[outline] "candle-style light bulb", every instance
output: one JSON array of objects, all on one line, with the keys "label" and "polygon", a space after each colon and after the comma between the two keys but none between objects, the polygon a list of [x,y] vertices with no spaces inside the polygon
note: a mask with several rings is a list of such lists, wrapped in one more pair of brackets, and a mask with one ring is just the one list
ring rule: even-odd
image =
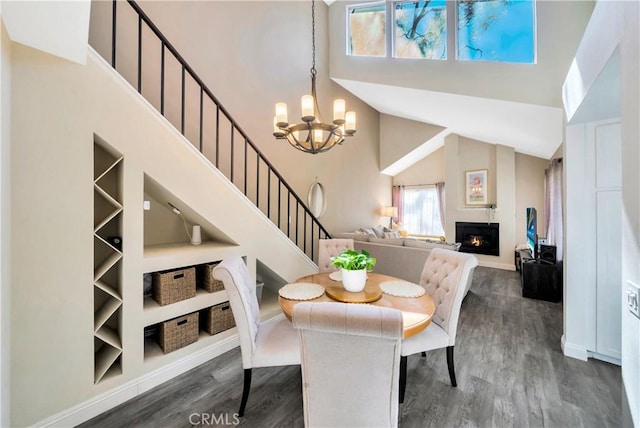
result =
[{"label": "candle-style light bulb", "polygon": [[276,111],[276,125],[279,127],[284,127],[288,126],[288,120],[287,107],[286,103],[280,102],[278,103],[277,103],[275,107]]},{"label": "candle-style light bulb", "polygon": [[305,122],[310,122],[315,119],[314,110],[314,100],[312,95],[304,95],[301,100],[302,116],[302,120]]},{"label": "candle-style light bulb", "polygon": [[273,124],[273,135],[278,138],[283,137],[284,137],[285,133],[283,131],[278,125],[277,119],[278,118],[274,117]]},{"label": "candle-style light bulb", "polygon": [[334,101],[334,108],[333,123],[337,125],[342,125],[345,121],[345,100],[343,99],[337,99],[335,100]]},{"label": "candle-style light bulb", "polygon": [[345,130],[346,134],[350,135],[355,133],[356,131],[356,113],[353,111],[348,111],[345,115]]}]

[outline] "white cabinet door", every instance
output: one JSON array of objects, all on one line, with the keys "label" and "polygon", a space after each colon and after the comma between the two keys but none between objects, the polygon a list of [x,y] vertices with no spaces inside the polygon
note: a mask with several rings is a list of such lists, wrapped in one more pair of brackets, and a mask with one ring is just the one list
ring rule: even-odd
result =
[{"label": "white cabinet door", "polygon": [[[595,232],[596,258],[596,281],[597,285],[596,296],[596,352],[601,355],[621,359],[621,289],[621,260],[622,206],[621,183],[621,130],[619,124],[607,124],[595,127],[596,193],[596,228]],[[587,239],[584,244],[589,245]]]}]

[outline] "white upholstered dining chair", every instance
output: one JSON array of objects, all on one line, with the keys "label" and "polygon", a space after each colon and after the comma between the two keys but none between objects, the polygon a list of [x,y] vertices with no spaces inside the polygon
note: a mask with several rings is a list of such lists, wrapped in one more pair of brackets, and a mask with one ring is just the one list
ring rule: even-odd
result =
[{"label": "white upholstered dining chair", "polygon": [[304,420],[305,427],[396,427],[398,423],[398,404],[400,345],[403,332],[402,316],[400,311],[390,308],[367,305],[326,302],[300,302],[293,309],[293,324],[300,334]]},{"label": "white upholstered dining chair", "polygon": [[319,239],[318,258],[318,262],[319,272],[333,272],[339,269],[331,263],[331,258],[336,256],[349,249],[354,249],[354,239]]},{"label": "white upholstered dining chair", "polygon": [[420,284],[434,298],[436,309],[431,322],[427,328],[421,332],[402,341],[401,358],[400,402],[403,402],[406,383],[407,361],[407,356],[420,352],[425,356],[425,352],[436,349],[446,348],[446,358],[451,383],[453,387],[457,387],[454,365],[454,349],[458,320],[463,299],[470,287],[474,270],[478,263],[477,258],[470,254],[435,248],[430,251],[421,275]]},{"label": "white upholstered dining chair", "polygon": [[224,260],[215,268],[212,274],[214,278],[221,280],[227,293],[237,328],[240,344],[244,374],[244,384],[239,414],[243,417],[249,394],[251,384],[252,368],[291,365],[300,365],[300,350],[298,336],[290,321],[283,317],[277,318],[261,323],[256,295],[256,286],[250,275],[248,269],[241,257],[232,257]]}]

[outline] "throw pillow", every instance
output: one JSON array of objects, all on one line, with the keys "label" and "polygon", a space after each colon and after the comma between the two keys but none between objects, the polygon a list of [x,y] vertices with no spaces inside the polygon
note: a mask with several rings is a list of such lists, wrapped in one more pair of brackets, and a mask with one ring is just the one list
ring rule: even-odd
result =
[{"label": "throw pillow", "polygon": [[377,236],[373,228],[361,228],[360,231],[370,236],[377,237]]},{"label": "throw pillow", "polygon": [[373,230],[375,234],[378,238],[384,238],[384,228],[382,225],[378,225],[378,226],[373,228]]},{"label": "throw pillow", "polygon": [[391,231],[389,232],[384,232],[384,238],[387,239],[400,238],[400,235],[398,231]]}]

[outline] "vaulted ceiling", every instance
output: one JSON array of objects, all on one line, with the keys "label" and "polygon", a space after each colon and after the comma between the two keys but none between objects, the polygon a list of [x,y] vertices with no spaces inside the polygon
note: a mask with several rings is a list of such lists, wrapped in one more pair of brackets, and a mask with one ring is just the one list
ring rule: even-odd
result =
[{"label": "vaulted ceiling", "polygon": [[[562,86],[595,2],[552,1],[537,1],[536,6],[537,30],[535,64],[518,64],[447,60],[441,61],[386,58],[353,57],[345,54],[346,26],[345,5],[355,2],[326,2],[333,5],[329,8],[330,74],[334,81],[381,113],[442,128],[441,132],[403,154],[398,154],[396,162],[381,166],[385,174],[394,175],[441,147],[445,136],[452,133],[476,140],[513,147],[518,152],[547,159],[551,158],[563,141],[563,129]],[[381,146],[395,143],[381,138]],[[454,42],[450,39],[448,50],[454,52]]]}]

